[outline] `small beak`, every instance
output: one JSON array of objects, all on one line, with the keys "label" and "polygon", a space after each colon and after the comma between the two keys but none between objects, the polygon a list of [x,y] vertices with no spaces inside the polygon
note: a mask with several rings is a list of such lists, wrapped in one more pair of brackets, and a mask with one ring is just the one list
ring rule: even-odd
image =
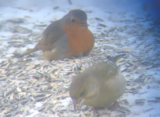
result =
[{"label": "small beak", "polygon": [[82,23],[79,25],[86,27],[88,27],[87,23]]},{"label": "small beak", "polygon": [[72,99],[74,108],[74,110],[79,109],[80,106],[81,108],[82,103],[83,105],[84,99]]},{"label": "small beak", "polygon": [[79,105],[78,108],[81,107],[81,106],[85,100],[86,99],[82,99],[79,101]]},{"label": "small beak", "polygon": [[74,108],[75,111],[76,109],[76,107],[78,103],[78,99],[72,99]]}]

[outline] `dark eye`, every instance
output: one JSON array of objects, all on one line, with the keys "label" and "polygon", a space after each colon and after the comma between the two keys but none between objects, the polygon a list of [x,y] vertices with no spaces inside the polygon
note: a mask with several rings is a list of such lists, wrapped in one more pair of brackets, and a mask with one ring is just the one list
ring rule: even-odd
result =
[{"label": "dark eye", "polygon": [[75,22],[75,19],[71,19],[71,22]]},{"label": "dark eye", "polygon": [[82,96],[84,95],[84,91],[79,95]]}]

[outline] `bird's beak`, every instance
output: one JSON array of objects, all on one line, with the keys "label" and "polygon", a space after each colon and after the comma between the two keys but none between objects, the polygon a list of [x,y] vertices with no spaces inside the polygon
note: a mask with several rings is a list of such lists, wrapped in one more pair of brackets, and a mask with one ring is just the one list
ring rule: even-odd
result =
[{"label": "bird's beak", "polygon": [[73,103],[74,109],[75,110],[80,108],[84,101],[84,99],[80,98],[78,99],[72,99]]},{"label": "bird's beak", "polygon": [[86,27],[88,27],[87,23],[82,23],[79,25]]},{"label": "bird's beak", "polygon": [[76,109],[76,107],[78,103],[78,99],[72,99],[74,108],[75,111]]},{"label": "bird's beak", "polygon": [[79,101],[79,105],[78,108],[81,107],[81,106],[85,100],[86,99],[82,99]]}]

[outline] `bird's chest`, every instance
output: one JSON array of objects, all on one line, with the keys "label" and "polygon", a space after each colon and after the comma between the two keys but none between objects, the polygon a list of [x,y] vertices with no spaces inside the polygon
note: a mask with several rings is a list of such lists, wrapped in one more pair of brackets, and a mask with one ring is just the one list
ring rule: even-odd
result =
[{"label": "bird's chest", "polygon": [[63,29],[65,32],[67,36],[67,39],[69,43],[69,47],[73,50],[68,54],[73,55],[78,55],[91,50],[93,46],[93,37],[91,33],[88,29],[89,28],[76,24],[72,25],[66,25]]}]

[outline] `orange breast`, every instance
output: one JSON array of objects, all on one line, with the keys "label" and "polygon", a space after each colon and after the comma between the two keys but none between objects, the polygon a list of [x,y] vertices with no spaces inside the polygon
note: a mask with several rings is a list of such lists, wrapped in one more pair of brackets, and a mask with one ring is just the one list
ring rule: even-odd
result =
[{"label": "orange breast", "polygon": [[94,39],[92,34],[90,30],[86,27],[76,24],[68,24],[70,25],[65,25],[63,28],[64,32],[67,34],[67,38],[69,43],[70,48],[71,46],[72,51],[69,52],[69,56],[73,56],[82,54],[83,53],[89,53],[92,49],[94,45]]}]

